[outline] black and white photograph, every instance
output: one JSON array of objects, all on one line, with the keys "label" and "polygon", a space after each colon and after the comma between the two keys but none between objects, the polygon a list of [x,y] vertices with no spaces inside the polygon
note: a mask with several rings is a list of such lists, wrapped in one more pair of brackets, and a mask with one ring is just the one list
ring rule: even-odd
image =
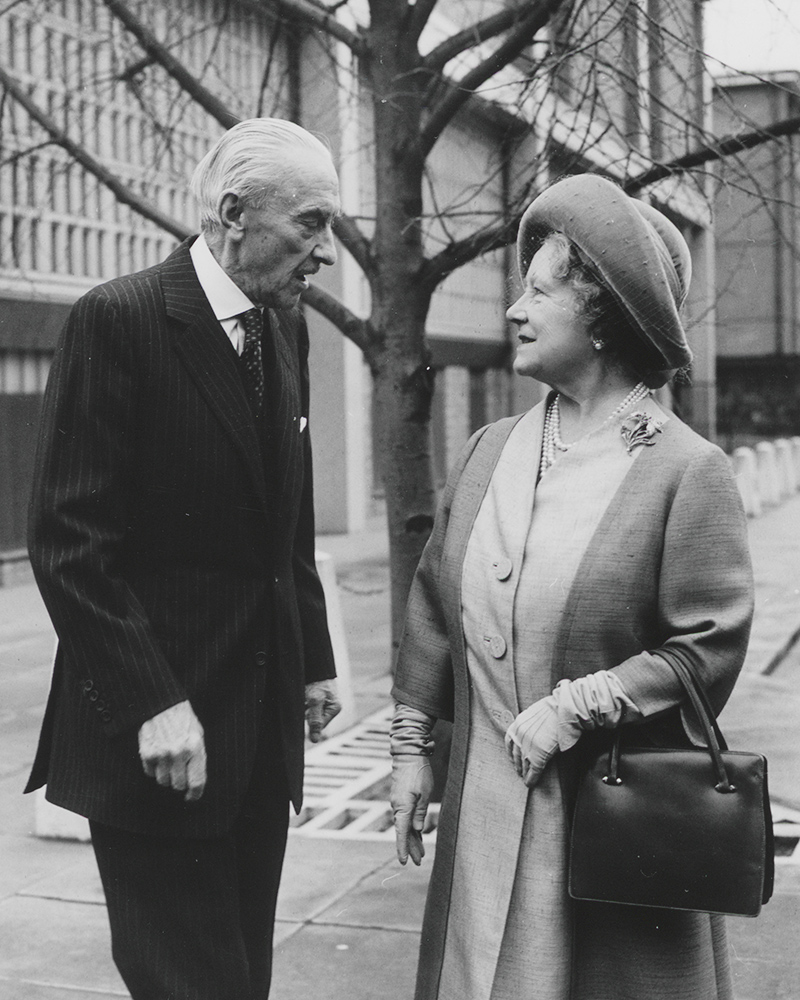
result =
[{"label": "black and white photograph", "polygon": [[800,1000],[800,3],[788,0],[0,0],[0,1000]]}]

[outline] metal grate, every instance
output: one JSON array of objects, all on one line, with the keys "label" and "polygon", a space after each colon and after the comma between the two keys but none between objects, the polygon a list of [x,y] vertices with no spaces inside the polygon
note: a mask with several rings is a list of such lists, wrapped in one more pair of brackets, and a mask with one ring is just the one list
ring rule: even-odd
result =
[{"label": "metal grate", "polygon": [[773,802],[772,807],[776,864],[800,864],[800,812]]},{"label": "metal grate", "polygon": [[[290,817],[292,834],[317,838],[392,841],[394,837],[389,792],[391,761],[389,753],[389,731],[393,709],[389,706],[380,710],[350,729],[307,750],[303,809],[299,815]],[[800,812],[773,802],[772,806],[776,861],[780,864],[800,864]],[[439,804],[429,806],[427,837],[435,841]]]},{"label": "metal grate", "polygon": [[[389,753],[389,731],[393,707],[387,706],[345,732],[307,749],[304,788],[304,805],[300,814],[291,818],[290,826],[292,834],[321,838],[393,841],[394,836],[389,795],[391,760]],[[430,805],[429,820],[434,829],[439,805]]]}]

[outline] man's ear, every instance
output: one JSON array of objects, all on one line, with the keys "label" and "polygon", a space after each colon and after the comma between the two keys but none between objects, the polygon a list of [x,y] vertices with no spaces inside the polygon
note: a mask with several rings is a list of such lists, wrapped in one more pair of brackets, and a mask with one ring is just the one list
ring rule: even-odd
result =
[{"label": "man's ear", "polygon": [[232,191],[224,191],[219,200],[219,204],[218,213],[223,227],[231,232],[239,232],[243,230],[242,214],[244,207],[243,201],[239,195]]}]

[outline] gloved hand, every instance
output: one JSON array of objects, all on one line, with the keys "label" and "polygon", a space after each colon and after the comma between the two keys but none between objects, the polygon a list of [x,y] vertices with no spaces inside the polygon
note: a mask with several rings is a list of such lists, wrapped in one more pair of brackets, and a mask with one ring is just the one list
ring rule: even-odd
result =
[{"label": "gloved hand", "polygon": [[398,860],[404,866],[410,856],[415,865],[419,866],[425,853],[422,841],[422,832],[434,781],[429,757],[416,754],[393,755],[392,762],[391,800],[396,836],[396,848]]},{"label": "gloved hand", "polygon": [[335,679],[309,683],[305,687],[305,714],[308,725],[310,742],[315,743],[320,741],[322,731],[328,724],[341,710]]},{"label": "gloved hand", "polygon": [[530,788],[536,784],[545,766],[558,750],[567,750],[577,742],[584,731],[599,728],[614,728],[622,722],[641,719],[642,715],[617,676],[611,671],[599,671],[571,681],[564,679],[559,682],[551,695],[539,700],[518,715],[506,732],[505,741],[507,751],[518,773]]},{"label": "gloved hand", "polygon": [[558,714],[555,700],[552,695],[539,700],[519,714],[507,729],[505,736],[506,748],[518,774],[523,778],[525,784],[530,788],[535,786],[547,764],[559,748],[558,737]]}]

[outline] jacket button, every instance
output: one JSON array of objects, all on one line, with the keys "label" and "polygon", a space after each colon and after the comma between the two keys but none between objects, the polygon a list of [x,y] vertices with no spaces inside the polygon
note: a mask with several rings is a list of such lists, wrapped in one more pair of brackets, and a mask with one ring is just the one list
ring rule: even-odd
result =
[{"label": "jacket button", "polygon": [[262,651],[258,651],[255,656],[255,660],[256,664],[260,667],[266,666],[268,658],[266,652]]},{"label": "jacket button", "polygon": [[92,690],[94,686],[92,680],[86,680],[83,684],[82,688],[84,693],[88,693]]},{"label": "jacket button", "polygon": [[99,693],[96,688],[89,692],[88,697],[91,702],[96,702],[99,697]]},{"label": "jacket button", "polygon": [[500,581],[505,581],[510,577],[513,569],[512,561],[506,557],[501,557],[492,563],[496,578]]},{"label": "jacket button", "polygon": [[491,654],[495,659],[501,659],[505,654],[507,650],[506,642],[502,636],[497,634],[490,636],[484,638],[487,643]]},{"label": "jacket button", "polygon": [[502,723],[507,727],[515,720],[515,716],[510,710],[505,710],[502,714],[501,719]]},{"label": "jacket button", "polygon": [[96,704],[95,707],[98,712],[103,712],[106,708],[106,702],[101,699],[99,699]]},{"label": "jacket button", "polygon": [[112,714],[107,708],[101,712],[101,720],[106,723],[111,722],[112,718]]}]

